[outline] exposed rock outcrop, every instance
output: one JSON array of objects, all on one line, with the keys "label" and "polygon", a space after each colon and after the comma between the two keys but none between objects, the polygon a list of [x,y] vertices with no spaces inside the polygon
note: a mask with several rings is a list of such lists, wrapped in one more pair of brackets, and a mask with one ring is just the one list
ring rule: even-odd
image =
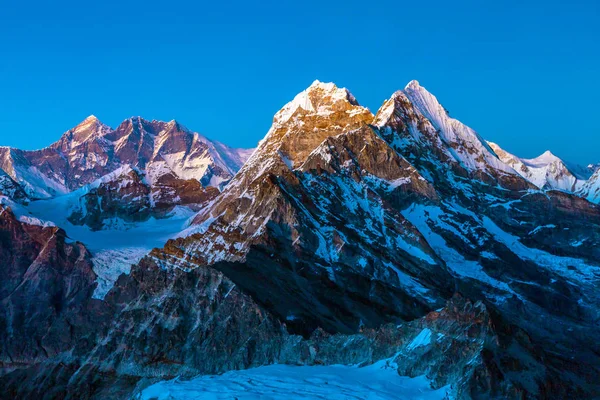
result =
[{"label": "exposed rock outcrop", "polygon": [[[125,398],[155,380],[215,373],[278,362],[305,365],[370,363],[385,358],[403,375],[428,377],[435,388],[450,387],[449,396],[460,399],[497,398],[592,398],[600,396],[600,348],[598,344],[600,257],[597,249],[600,207],[566,192],[541,190],[500,159],[478,134],[455,119],[416,81],[394,94],[374,116],[346,90],[317,81],[276,114],[271,130],[233,180],[201,208],[187,229],[132,267],[129,275],[122,275],[103,301],[89,299],[94,283],[85,247],[67,242],[59,228],[27,227],[8,213],[2,229],[4,251],[11,261],[1,284],[10,307],[5,307],[4,328],[9,338],[3,342],[5,369],[0,384],[10,396],[20,398]],[[126,210],[144,215],[161,183],[168,189],[177,185],[154,178],[151,160],[146,166],[136,165],[117,180],[108,180],[83,196],[85,209],[107,216]],[[144,122],[131,120],[117,130],[129,134],[107,138],[125,153],[152,154],[159,132]],[[20,347],[8,327],[21,335],[32,329],[31,354]],[[14,309],[47,322],[37,324],[11,317]],[[69,334],[57,339],[51,327],[70,328]],[[164,158],[180,184],[183,175]],[[191,197],[204,194],[198,185],[189,192]],[[94,137],[79,132],[70,141]],[[39,283],[38,275],[47,277],[48,285]],[[60,304],[50,314],[48,304]],[[42,294],[32,292],[32,281]],[[33,304],[31,299],[39,296],[43,301]]]},{"label": "exposed rock outcrop", "polygon": [[94,116],[90,116],[74,128],[63,134],[59,141],[44,149],[33,151],[25,151],[4,147],[0,148],[0,168],[18,182],[32,198],[48,198],[67,193],[89,184],[126,165],[139,169],[144,173],[151,184],[157,182],[167,175],[186,181],[192,179],[200,181],[204,187],[211,186],[219,188],[229,181],[250,155],[252,150],[231,148],[221,143],[210,140],[197,133],[191,131],[176,122],[148,121],[139,117],[129,118],[114,129],[102,123]]}]

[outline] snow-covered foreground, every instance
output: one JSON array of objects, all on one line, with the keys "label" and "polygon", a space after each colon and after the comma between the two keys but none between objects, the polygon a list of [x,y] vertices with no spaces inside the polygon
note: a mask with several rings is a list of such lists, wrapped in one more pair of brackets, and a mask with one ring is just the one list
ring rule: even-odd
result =
[{"label": "snow-covered foreground", "polygon": [[138,398],[142,400],[224,399],[326,399],[330,400],[345,399],[363,399],[376,400],[381,399],[432,400],[445,398],[447,387],[436,390],[431,389],[428,380],[424,377],[411,378],[399,376],[394,368],[389,365],[387,361],[382,361],[370,366],[361,368],[353,366],[298,366],[274,365],[239,371],[233,371],[217,376],[203,376],[187,381],[176,379],[157,383],[145,389]]},{"label": "snow-covered foreground", "polygon": [[73,193],[48,200],[42,200],[34,201],[19,211],[22,213],[27,212],[29,216],[44,221],[51,221],[56,225],[65,230],[70,239],[84,243],[93,255],[94,270],[98,276],[98,286],[94,293],[94,298],[103,298],[111,288],[120,274],[129,272],[132,264],[136,263],[154,248],[163,246],[167,241],[185,228],[188,220],[195,213],[186,207],[176,207],[169,218],[161,219],[151,218],[147,221],[128,225],[119,220],[112,221],[111,228],[93,232],[89,227],[73,225],[67,219],[77,199],[77,191]]}]

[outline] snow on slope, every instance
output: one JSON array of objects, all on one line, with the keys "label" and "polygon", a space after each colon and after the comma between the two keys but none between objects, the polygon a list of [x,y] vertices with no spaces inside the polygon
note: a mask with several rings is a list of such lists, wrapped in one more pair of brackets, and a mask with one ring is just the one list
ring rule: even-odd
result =
[{"label": "snow on slope", "polygon": [[48,177],[35,166],[25,166],[19,165],[14,167],[16,181],[23,186],[24,190],[31,196],[35,198],[45,198],[57,195],[67,194],[69,190],[62,184]]},{"label": "snow on slope", "polygon": [[585,198],[591,202],[596,203],[600,203],[600,169],[597,169],[590,179],[583,183],[580,189],[575,193],[578,195]]},{"label": "snow on slope", "polygon": [[[173,237],[187,226],[188,220],[195,212],[185,207],[178,206],[171,212],[170,217],[163,219],[151,218],[145,222],[126,224],[119,220],[110,221],[108,229],[94,231],[84,225],[73,225],[68,219],[72,211],[77,205],[80,197],[89,191],[92,187],[96,187],[103,181],[110,178],[103,177],[92,184],[63,196],[50,199],[33,201],[28,206],[19,208],[19,219],[28,218],[36,224],[42,225],[49,221],[65,230],[70,239],[84,243],[91,253],[95,271],[98,276],[98,286],[94,294],[94,298],[103,298],[121,273],[128,273],[132,264],[136,263],[154,248],[163,246],[167,240]],[[119,170],[124,170],[131,167],[125,166]]]},{"label": "snow on slope", "polygon": [[[339,88],[333,83],[326,83],[315,80],[307,89],[297,94],[292,101],[288,102],[281,110],[277,112],[274,118],[274,125],[282,125],[291,119],[298,109],[309,112],[310,114],[324,116],[330,115],[334,112],[331,107],[331,103],[342,102],[347,102],[358,107],[358,103],[353,95],[346,88]],[[317,91],[324,93],[324,97],[328,99],[326,103],[323,103],[313,94]],[[363,112],[363,107],[355,112]]]},{"label": "snow on slope", "polygon": [[532,159],[528,159],[520,158],[504,150],[495,143],[488,142],[490,146],[502,161],[509,165],[523,177],[541,189],[554,189],[572,192],[575,191],[583,185],[585,177],[570,170],[566,163],[548,150],[541,155]]},{"label": "snow on slope", "polygon": [[7,147],[0,147],[0,168],[22,187],[29,197],[36,198],[46,198],[67,193],[69,190],[62,184],[54,179],[49,178],[46,174],[42,173],[38,168],[30,163],[23,155],[21,151]]},{"label": "snow on slope", "polygon": [[443,221],[444,213],[440,208],[415,204],[402,212],[402,213],[421,233],[426,239],[429,244],[452,271],[456,274],[460,275],[486,283],[510,295],[514,294],[513,290],[505,283],[497,280],[487,274],[479,262],[468,260],[460,253],[448,245],[444,238],[434,231],[430,225],[442,227],[453,232],[458,236],[463,236],[457,229]]},{"label": "snow on slope", "polygon": [[181,179],[195,179],[202,182],[203,186],[220,186],[233,177],[251,153],[253,149],[237,149],[209,139],[184,127],[177,122],[148,121],[138,117],[128,118],[115,129],[103,124],[94,116],[90,116],[74,128],[64,133],[58,141],[44,149],[32,151],[23,151],[6,147],[0,147],[0,166],[34,198],[48,198],[67,193],[83,186],[125,164],[129,164],[146,171],[150,177],[156,180],[161,176],[171,173]]},{"label": "snow on slope", "polygon": [[238,371],[231,371],[219,376],[203,376],[187,381],[177,379],[157,383],[145,389],[139,397],[140,400],[227,399],[291,399],[325,399],[329,400],[356,399],[382,400],[387,399],[425,400],[444,399],[448,390],[447,386],[437,390],[431,388],[426,377],[422,376],[414,378],[399,376],[396,370],[386,361],[381,361],[370,366],[363,367],[335,365],[331,366],[301,366],[273,365]]},{"label": "snow on slope", "polygon": [[[175,121],[171,121],[155,136],[153,144],[153,154],[146,168],[152,183],[166,173],[172,172],[181,179],[194,179],[202,182],[206,185],[220,187],[237,173],[254,149],[244,149],[232,148],[224,144],[207,138],[180,125]],[[191,142],[190,147],[179,148],[171,136],[174,129],[179,130],[176,134],[181,135]],[[151,123],[160,123],[158,120]]]},{"label": "snow on slope", "polygon": [[487,166],[509,174],[514,174],[514,170],[499,159],[477,132],[455,119],[450,117],[447,111],[439,102],[436,97],[420,85],[418,81],[412,80],[402,91],[420,114],[429,120],[438,133],[443,142],[447,144],[455,160],[468,170],[483,169]]},{"label": "snow on slope", "polygon": [[[421,232],[432,248],[451,270],[454,274],[463,276],[483,282],[505,293],[509,297],[514,295],[519,296],[507,283],[494,278],[487,274],[479,261],[466,259],[460,252],[451,247],[439,233],[440,230],[445,230],[469,243],[469,239],[460,229],[464,229],[475,237],[479,245],[494,241],[503,244],[516,256],[522,260],[532,262],[539,266],[578,284],[592,282],[600,271],[600,267],[578,258],[556,255],[540,249],[526,246],[520,241],[523,239],[503,230],[488,217],[474,213],[456,204],[446,203],[446,211],[438,207],[413,204],[401,213]],[[500,257],[490,251],[479,252],[482,258],[492,259]],[[556,229],[556,225],[545,225],[536,227],[531,233],[544,229]],[[494,292],[496,300],[506,298],[497,296]],[[470,223],[462,222],[468,218]]]}]

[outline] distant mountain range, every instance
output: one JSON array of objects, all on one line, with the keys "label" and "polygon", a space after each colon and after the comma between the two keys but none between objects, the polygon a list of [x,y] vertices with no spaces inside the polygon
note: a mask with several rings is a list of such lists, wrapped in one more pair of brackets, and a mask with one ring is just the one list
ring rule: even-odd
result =
[{"label": "distant mountain range", "polygon": [[91,116],[51,146],[35,152],[0,148],[0,255],[4,261],[0,271],[0,385],[9,398],[123,399],[137,396],[151,384],[177,377],[187,378],[273,364],[306,365],[373,365],[425,381],[435,393],[458,399],[555,398],[591,398],[600,397],[600,205],[600,173],[597,168],[572,165],[547,152],[534,159],[523,159],[507,152],[450,115],[437,99],[415,80],[391,95],[374,115],[346,89],[316,81],[275,114],[272,126],[255,150],[234,149],[190,131],[176,123],[130,118],[113,130]]},{"label": "distant mountain range", "polygon": [[136,117],[125,120],[115,130],[102,123],[94,116],[90,116],[74,128],[64,133],[58,141],[46,148],[34,151],[25,151],[4,147],[0,149],[0,167],[24,188],[32,198],[46,198],[67,193],[80,188],[126,165],[142,170],[146,174],[150,184],[154,184],[168,175],[178,180],[197,180],[205,186],[219,187],[231,179],[253,150],[234,149],[216,141],[212,141],[184,127],[174,120],[169,122],[149,121]]}]

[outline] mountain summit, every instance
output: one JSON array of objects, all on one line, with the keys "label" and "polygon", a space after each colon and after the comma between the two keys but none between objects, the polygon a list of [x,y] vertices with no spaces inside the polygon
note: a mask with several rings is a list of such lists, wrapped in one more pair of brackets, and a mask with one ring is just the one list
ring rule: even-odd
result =
[{"label": "mountain summit", "polygon": [[386,100],[376,114],[373,125],[377,127],[381,134],[398,152],[402,154],[428,179],[445,181],[449,190],[462,190],[463,186],[460,180],[471,176],[484,183],[492,183],[509,188],[523,188],[529,185],[512,168],[501,160],[497,156],[479,134],[459,121],[450,117],[447,111],[434,96],[416,81],[411,81],[404,90],[396,91],[390,99]]},{"label": "mountain summit", "polygon": [[294,166],[303,161],[310,152],[327,137],[347,130],[351,130],[371,122],[373,116],[369,110],[359,105],[354,96],[346,88],[339,88],[334,84],[315,81],[308,88],[297,95],[279,111],[275,115],[272,127],[262,141],[257,152],[258,157],[262,153],[278,151]]},{"label": "mountain summit", "polygon": [[[600,207],[568,190],[555,190],[548,183],[569,183],[577,174],[556,174],[564,165],[550,153],[529,161],[510,155],[449,114],[433,95],[414,80],[386,100],[375,116],[342,87],[316,81],[277,112],[271,127],[252,155],[208,140],[176,123],[129,118],[116,128],[106,130],[98,121],[88,120],[64,136],[64,144],[32,153],[3,148],[2,160],[8,166],[1,185],[6,203],[0,204],[0,254],[4,262],[0,271],[0,362],[0,386],[13,397],[24,398],[129,398],[152,380],[183,378],[275,364],[312,365],[374,365],[372,371],[393,368],[398,374],[420,379],[441,395],[462,400],[485,398],[596,398],[600,393],[600,344],[598,339],[600,256]],[[20,185],[50,194],[52,187],[69,193],[49,200],[17,199]],[[597,198],[598,170],[582,196]],[[29,218],[43,212],[56,222],[52,226]],[[537,181],[536,171],[543,171],[544,180]]]},{"label": "mountain summit", "polygon": [[540,189],[555,189],[575,192],[583,183],[583,182],[564,162],[549,151],[547,151],[535,158],[529,159],[520,158],[504,150],[494,143],[489,142],[490,146],[503,162],[509,165],[522,176]]},{"label": "mountain summit", "polygon": [[0,167],[24,187],[33,198],[47,198],[75,190],[96,180],[124,165],[129,165],[145,170],[151,180],[155,181],[165,174],[171,174],[178,179],[196,179],[206,186],[222,187],[224,183],[231,179],[252,151],[232,148],[218,142],[212,141],[197,133],[191,131],[176,122],[148,121],[140,117],[133,117],[124,121],[115,129],[110,128],[91,115],[74,128],[64,133],[59,140],[45,149],[33,151],[22,151],[17,149],[1,148]]}]

